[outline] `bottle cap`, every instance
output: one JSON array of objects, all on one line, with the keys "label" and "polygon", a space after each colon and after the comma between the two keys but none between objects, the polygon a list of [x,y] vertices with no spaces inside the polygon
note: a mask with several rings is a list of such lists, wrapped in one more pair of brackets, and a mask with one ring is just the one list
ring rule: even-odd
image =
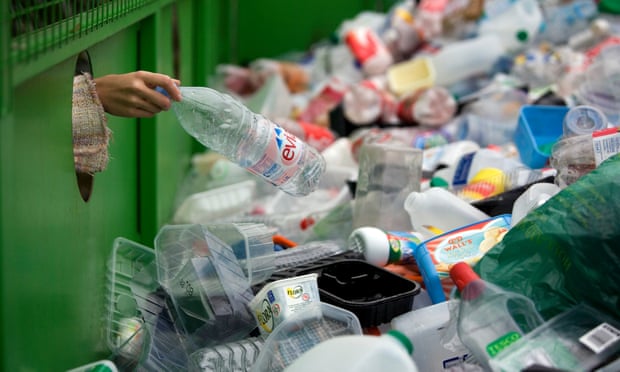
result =
[{"label": "bottle cap", "polygon": [[403,333],[399,331],[395,330],[390,330],[385,334],[394,338],[400,342],[407,350],[409,354],[412,354],[414,349],[413,345],[410,339]]},{"label": "bottle cap", "polygon": [[447,188],[450,186],[448,182],[443,178],[439,177],[432,177],[430,181],[430,186],[433,187],[438,187]]},{"label": "bottle cap", "polygon": [[479,275],[472,269],[470,265],[465,262],[458,262],[451,267],[449,273],[451,278],[457,287],[460,292],[471,282],[476,280],[480,280]]},{"label": "bottle cap", "polygon": [[361,227],[354,230],[349,237],[348,242],[349,249],[355,251],[361,251],[368,262],[378,266],[382,266],[387,264],[389,260],[390,249],[388,239],[385,233],[380,229],[373,227]]},{"label": "bottle cap", "polygon": [[170,96],[168,92],[162,87],[160,86],[158,86],[154,89],[158,92],[162,94],[168,98],[170,98]]}]

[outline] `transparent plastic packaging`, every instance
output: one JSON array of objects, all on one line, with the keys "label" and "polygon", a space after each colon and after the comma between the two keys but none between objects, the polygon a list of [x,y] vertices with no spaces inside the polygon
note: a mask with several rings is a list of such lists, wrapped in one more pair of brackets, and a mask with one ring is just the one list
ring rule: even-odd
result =
[{"label": "transparent plastic packaging", "polygon": [[392,330],[380,336],[364,335],[351,335],[332,338],[319,344],[302,355],[283,371],[288,372],[339,371],[371,372],[380,370],[406,372],[417,372],[418,370],[411,356],[413,346],[406,336],[400,332]]},{"label": "transparent plastic packaging", "polygon": [[239,341],[235,341],[197,350],[189,356],[189,372],[196,372],[201,371],[208,372],[228,372],[232,371],[243,372],[249,371],[256,360],[261,350],[265,340],[261,337],[251,337]]},{"label": "transparent plastic packaging", "polygon": [[620,350],[620,324],[617,320],[598,310],[586,304],[578,304],[552,318],[513,344],[503,353],[491,360],[491,366],[498,371],[506,371],[519,370],[534,365],[568,371],[590,371],[607,361]]},{"label": "transparent plastic packaging", "polygon": [[454,265],[450,270],[450,275],[460,292],[460,298],[457,325],[458,335],[462,342],[474,355],[479,363],[489,368],[489,361],[509,349],[509,346],[545,322],[537,311],[534,302],[523,295],[505,290],[481,279],[467,263],[461,262]]},{"label": "transparent plastic packaging", "polygon": [[[293,195],[307,195],[316,188],[325,169],[325,161],[317,150],[288,132],[272,121],[251,111],[239,101],[230,96],[206,87],[179,87],[183,99],[179,102],[174,102],[172,107],[183,128],[205,146],[221,154],[284,191]],[[162,89],[158,88],[161,93],[166,94]]]},{"label": "transparent plastic packaging", "polygon": [[283,322],[267,337],[259,355],[250,372],[262,372],[266,371],[277,372],[282,371],[307,351],[319,344],[334,337],[349,335],[362,335],[362,330],[359,320],[355,314],[342,308],[321,302],[319,311],[302,311],[288,318]]}]

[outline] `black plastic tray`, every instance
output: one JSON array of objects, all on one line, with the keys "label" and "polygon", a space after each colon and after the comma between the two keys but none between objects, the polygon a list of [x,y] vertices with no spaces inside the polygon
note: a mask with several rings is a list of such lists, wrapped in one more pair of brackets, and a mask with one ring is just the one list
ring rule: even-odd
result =
[{"label": "black plastic tray", "polygon": [[356,254],[334,256],[298,267],[274,273],[267,281],[272,281],[290,277],[314,273],[319,274],[317,278],[321,301],[343,308],[352,312],[357,316],[362,327],[367,328],[390,322],[394,317],[407,312],[411,310],[415,296],[420,292],[420,284],[393,273],[383,268],[371,264],[361,259]]}]

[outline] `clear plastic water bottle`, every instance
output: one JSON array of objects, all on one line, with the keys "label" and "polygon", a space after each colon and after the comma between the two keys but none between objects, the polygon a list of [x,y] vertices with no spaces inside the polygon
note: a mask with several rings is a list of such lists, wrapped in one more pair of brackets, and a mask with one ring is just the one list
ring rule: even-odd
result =
[{"label": "clear plastic water bottle", "polygon": [[[304,196],[315,190],[326,167],[326,163],[318,151],[270,120],[251,111],[239,101],[230,96],[206,87],[179,87],[183,99],[179,102],[174,102],[172,107],[183,128],[201,143],[212,150],[221,154],[287,193],[296,196]],[[165,91],[158,86],[157,90],[167,95]]]},{"label": "clear plastic water bottle", "polygon": [[383,121],[384,123],[397,124],[399,120],[397,116],[397,99],[391,94],[387,88],[387,80],[384,74],[367,79],[351,85],[345,94],[342,102],[344,115],[352,123],[358,125],[364,125],[374,123],[378,121]]}]

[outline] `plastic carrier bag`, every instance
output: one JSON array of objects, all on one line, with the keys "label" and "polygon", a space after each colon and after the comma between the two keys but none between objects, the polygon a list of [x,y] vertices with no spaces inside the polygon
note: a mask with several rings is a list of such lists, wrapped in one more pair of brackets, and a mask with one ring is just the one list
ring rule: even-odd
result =
[{"label": "plastic carrier bag", "polygon": [[532,211],[508,232],[500,243],[487,252],[474,268],[483,279],[525,295],[533,300],[542,316],[547,319],[579,303],[586,303],[615,317],[620,317],[620,199],[617,194],[620,189],[620,155],[615,155]]}]

